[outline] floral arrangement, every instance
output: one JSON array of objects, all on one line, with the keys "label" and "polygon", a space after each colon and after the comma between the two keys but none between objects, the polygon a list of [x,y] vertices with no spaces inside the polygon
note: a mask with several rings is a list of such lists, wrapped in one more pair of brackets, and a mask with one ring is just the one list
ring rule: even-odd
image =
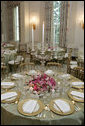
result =
[{"label": "floral arrangement", "polygon": [[3,47],[7,45],[6,44],[8,43],[4,42],[2,44]]},{"label": "floral arrangement", "polygon": [[54,90],[55,89],[56,83],[54,79],[46,74],[41,74],[43,75],[40,74],[34,77],[33,78],[33,79],[29,81],[30,82],[26,84],[29,86],[32,90],[33,88],[33,91],[37,91],[37,92],[41,91],[45,91],[49,90],[47,91]]}]

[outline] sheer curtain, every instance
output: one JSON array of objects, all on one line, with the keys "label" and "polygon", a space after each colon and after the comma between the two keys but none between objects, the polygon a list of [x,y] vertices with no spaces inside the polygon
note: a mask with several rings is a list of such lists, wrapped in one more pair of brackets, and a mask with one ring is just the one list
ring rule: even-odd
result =
[{"label": "sheer curtain", "polygon": [[51,29],[52,23],[51,25],[52,21],[52,15],[53,5],[53,1],[45,1],[45,19],[46,33],[46,40],[45,40],[48,45],[48,47],[51,47],[51,35],[52,37],[51,33]]},{"label": "sheer curtain", "polygon": [[[54,10],[53,6],[53,2],[55,1],[45,1],[45,20],[46,26],[45,24],[46,28],[46,43],[48,43],[48,47],[53,47],[53,41],[55,40],[54,37],[55,35],[56,37],[56,33],[54,33],[54,32],[53,28],[54,30],[53,17],[53,8]],[[68,1],[61,1],[60,14],[60,26],[59,41],[59,46],[62,47],[66,47],[66,38],[67,24],[68,9]]]},{"label": "sheer curtain", "polygon": [[68,1],[62,1],[61,3],[60,16],[60,40],[59,45],[62,47],[66,47],[66,37],[67,27],[67,23],[68,9]]}]

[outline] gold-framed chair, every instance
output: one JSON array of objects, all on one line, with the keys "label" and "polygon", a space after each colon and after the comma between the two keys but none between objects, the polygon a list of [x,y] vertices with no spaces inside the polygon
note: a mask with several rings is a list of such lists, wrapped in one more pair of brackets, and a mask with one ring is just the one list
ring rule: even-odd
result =
[{"label": "gold-framed chair", "polygon": [[29,62],[28,65],[29,69],[32,69],[30,70],[35,69],[35,63],[33,62]]},{"label": "gold-framed chair", "polygon": [[77,71],[77,76],[76,77],[83,81],[84,81],[84,68],[82,67],[77,67],[76,66],[75,71]]},{"label": "gold-framed chair", "polygon": [[47,65],[50,66],[56,66],[61,67],[63,66],[59,63],[53,62],[48,62]]},{"label": "gold-framed chair", "polygon": [[1,65],[1,77],[3,80],[5,76],[8,76],[7,67],[6,65]]},{"label": "gold-framed chair", "polygon": [[5,57],[3,55],[1,58],[1,75],[3,79],[5,76],[5,74],[8,75],[7,68],[8,68],[5,62]]},{"label": "gold-framed chair", "polygon": [[16,61],[17,55],[18,54],[14,55],[14,59],[9,61],[8,64],[9,68],[9,72],[16,72],[18,67],[20,63],[17,59]]},{"label": "gold-framed chair", "polygon": [[55,67],[55,69],[60,68],[62,68],[62,64],[55,62],[49,62],[47,63],[47,67],[49,67],[50,69],[54,69],[52,68]]}]

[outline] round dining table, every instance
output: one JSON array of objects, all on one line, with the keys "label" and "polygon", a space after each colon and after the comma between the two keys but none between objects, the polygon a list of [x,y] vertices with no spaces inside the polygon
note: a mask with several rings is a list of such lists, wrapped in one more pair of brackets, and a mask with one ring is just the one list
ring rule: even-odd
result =
[{"label": "round dining table", "polygon": [[[15,87],[14,87],[8,90],[15,91],[20,91],[21,93],[20,98],[18,104],[17,102],[11,103],[1,103],[1,124],[4,125],[82,125],[84,122],[84,103],[78,102],[76,102],[76,104],[80,109],[76,111],[75,109],[74,112],[68,115],[60,115],[51,111],[49,108],[49,110],[43,109],[43,110],[40,114],[33,116],[28,116],[21,114],[18,110],[18,106],[19,102],[25,99],[34,98],[40,100],[45,105],[49,105],[50,101],[56,98],[63,98],[71,101],[73,100],[69,97],[67,92],[71,89],[70,88],[72,89],[71,84],[73,80],[76,81],[80,81],[80,80],[70,75],[71,77],[70,79],[64,78],[66,79],[63,79],[59,76],[65,73],[61,73],[55,72],[55,75],[54,73],[53,78],[55,78],[56,84],[56,91],[54,93],[50,92],[44,92],[44,94],[43,96],[39,96],[29,92],[26,87],[26,82],[30,82],[28,81],[32,78],[26,72],[26,71],[19,73],[19,74],[23,75],[23,77],[15,80],[12,80],[12,75],[10,75],[3,80],[1,81],[13,81],[15,83]],[[1,89],[1,93],[5,92],[7,90],[5,89]]]},{"label": "round dining table", "polygon": [[14,58],[17,53],[17,51],[16,50],[12,50],[6,49],[8,50],[3,50],[2,57],[3,55],[5,62],[4,60],[5,64],[8,64],[9,59],[10,60],[14,60]]}]

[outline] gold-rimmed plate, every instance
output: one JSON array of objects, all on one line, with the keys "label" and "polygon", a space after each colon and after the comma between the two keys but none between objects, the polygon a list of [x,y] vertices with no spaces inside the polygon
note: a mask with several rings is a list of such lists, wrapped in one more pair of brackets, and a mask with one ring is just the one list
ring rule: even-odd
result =
[{"label": "gold-rimmed plate", "polygon": [[72,85],[73,88],[80,89],[84,89],[84,86],[74,86]]},{"label": "gold-rimmed plate", "polygon": [[68,91],[68,96],[75,101],[80,102],[84,102],[84,98],[81,98],[75,95],[72,95],[71,92],[74,91],[79,92],[84,94],[85,93],[81,90],[71,89]]},{"label": "gold-rimmed plate", "polygon": [[20,95],[22,94],[18,91],[8,91],[4,92],[0,95],[8,93],[12,93],[13,92],[17,94],[16,96],[10,97],[0,101],[2,102],[0,103],[13,103],[17,101],[19,101]]},{"label": "gold-rimmed plate", "polygon": [[[84,82],[80,81],[72,81],[73,84],[72,85],[73,88],[79,89],[83,89],[84,87]],[[80,85],[75,85],[76,83],[80,83]]]},{"label": "gold-rimmed plate", "polygon": [[[15,87],[15,83],[11,81],[12,82],[7,82],[9,81],[5,82],[1,82],[1,88],[4,89],[10,89]],[[7,85],[7,83],[8,83],[8,84]]]},{"label": "gold-rimmed plate", "polygon": [[[60,98],[56,99],[55,99],[50,102],[49,106],[50,110],[52,110],[54,113],[65,116],[66,115],[72,114],[73,113],[75,109],[74,110],[74,106],[72,102],[66,99]],[[67,112],[63,112],[59,106],[57,106],[58,109],[55,108],[54,105],[55,100],[61,100],[68,104],[70,108],[71,109]]]},{"label": "gold-rimmed plate", "polygon": [[15,80],[22,79],[24,76],[20,74],[16,73],[14,74],[12,74],[11,79],[11,80]]},{"label": "gold-rimmed plate", "polygon": [[[33,116],[38,114],[42,112],[45,106],[44,105],[40,100],[34,99],[27,99],[20,101],[18,104],[18,110],[20,114],[28,116]],[[24,112],[23,107],[24,104],[30,100],[36,100],[39,107],[37,111],[31,112],[33,113]]]}]

